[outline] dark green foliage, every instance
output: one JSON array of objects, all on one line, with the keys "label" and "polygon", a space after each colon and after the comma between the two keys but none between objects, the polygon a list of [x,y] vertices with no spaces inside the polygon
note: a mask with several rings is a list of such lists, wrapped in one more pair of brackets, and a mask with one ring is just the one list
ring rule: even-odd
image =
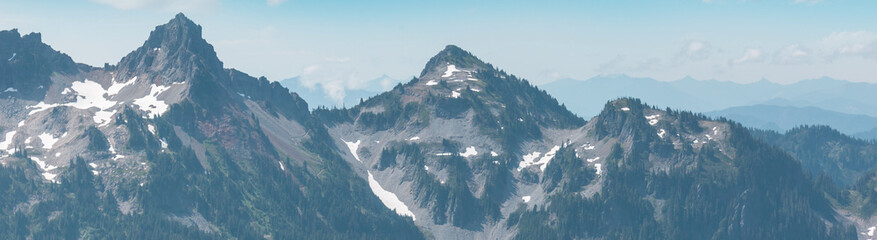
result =
[{"label": "dark green foliage", "polygon": [[578,192],[584,186],[593,180],[596,176],[594,169],[585,165],[585,162],[576,157],[575,151],[574,147],[564,146],[558,150],[555,156],[545,170],[543,174],[542,182],[546,192],[552,192],[556,187],[560,186],[559,191],[566,192]]},{"label": "dark green foliage", "polygon": [[107,151],[110,146],[108,141],[105,135],[99,130],[95,126],[91,126],[85,130],[84,135],[88,142],[88,150],[93,151]]},{"label": "dark green foliage", "polygon": [[[631,138],[630,146],[614,145],[606,160],[601,191],[593,196],[588,197],[579,193],[576,188],[567,189],[561,183],[548,198],[548,206],[535,206],[531,209],[517,211],[510,216],[509,225],[518,224],[518,239],[568,239],[591,238],[620,239],[856,239],[855,229],[835,219],[831,207],[821,191],[814,186],[814,182],[802,173],[801,167],[790,156],[751,137],[746,129],[734,123],[727,122],[731,127],[728,144],[737,151],[733,159],[726,156],[709,143],[699,149],[675,150],[665,148],[659,140],[637,134],[655,135],[650,131],[637,131],[638,126],[629,122],[641,117],[626,117],[620,114],[636,114],[637,110],[631,106],[629,113],[603,110],[607,116],[597,116],[609,130],[604,135]],[[565,168],[552,168],[565,158],[560,151],[545,172],[544,184],[551,188]],[[668,156],[680,163],[666,171],[653,172],[650,155]],[[691,126],[682,131],[696,131]],[[831,222],[832,228],[827,228],[825,222]]]},{"label": "dark green foliage", "polygon": [[825,174],[842,187],[850,186],[867,172],[877,168],[877,144],[847,136],[827,126],[800,126],[781,134],[772,131],[750,130],[754,136],[778,147],[786,151],[801,163],[804,168],[814,175],[821,173]]}]

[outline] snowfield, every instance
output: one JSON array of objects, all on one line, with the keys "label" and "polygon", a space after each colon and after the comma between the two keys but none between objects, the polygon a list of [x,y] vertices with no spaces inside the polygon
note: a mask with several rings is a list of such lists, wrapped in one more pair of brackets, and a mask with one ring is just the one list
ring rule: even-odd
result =
[{"label": "snowfield", "polygon": [[531,199],[531,196],[523,196],[522,199],[524,203],[528,203]]},{"label": "snowfield", "polygon": [[359,157],[357,153],[357,151],[361,142],[361,140],[357,140],[356,142],[352,142],[344,141],[342,138],[342,140],[347,146],[354,157],[357,161],[362,162]]},{"label": "snowfield", "polygon": [[368,177],[369,186],[373,192],[388,209],[395,211],[398,215],[403,216],[410,216],[413,220],[417,220],[415,216],[409,209],[395,194],[384,189],[381,186],[374,178],[370,171],[367,171]]}]

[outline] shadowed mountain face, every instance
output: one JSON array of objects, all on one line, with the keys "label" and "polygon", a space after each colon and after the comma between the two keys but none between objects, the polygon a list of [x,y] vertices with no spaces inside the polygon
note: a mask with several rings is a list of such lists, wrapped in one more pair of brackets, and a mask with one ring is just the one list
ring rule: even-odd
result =
[{"label": "shadowed mountain face", "polygon": [[[116,64],[98,68],[77,64],[33,38],[10,30],[0,33],[0,56],[11,49],[17,55],[0,66],[0,73],[12,73],[0,83],[17,88],[0,97],[0,239],[146,238],[151,239],[644,239],[852,239],[870,226],[867,211],[871,174],[856,169],[872,166],[866,161],[831,158],[844,164],[823,163],[786,134],[751,132],[739,124],[682,111],[654,108],[632,97],[575,104],[604,104],[589,122],[575,115],[548,93],[481,60],[457,46],[447,46],[427,62],[420,76],[349,108],[308,110],[308,103],[279,84],[224,67],[211,46],[201,37],[202,28],[181,14],[155,29],[144,44]],[[857,189],[846,191],[828,181],[809,178],[811,172],[862,176]],[[862,141],[845,141],[843,134],[823,146],[859,146]],[[856,216],[839,214],[856,208]]]}]

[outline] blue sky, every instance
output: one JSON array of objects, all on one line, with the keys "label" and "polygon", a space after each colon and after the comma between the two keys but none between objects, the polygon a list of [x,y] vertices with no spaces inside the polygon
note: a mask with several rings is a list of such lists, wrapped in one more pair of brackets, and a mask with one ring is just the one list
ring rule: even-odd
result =
[{"label": "blue sky", "polygon": [[100,66],[105,62],[113,63],[143,43],[151,30],[181,12],[204,27],[205,38],[213,44],[226,66],[275,80],[299,76],[308,84],[322,83],[342,94],[344,90],[368,87],[373,79],[385,74],[397,79],[407,79],[419,72],[428,59],[448,44],[455,44],[496,66],[540,84],[563,78],[585,79],[605,74],[623,74],[669,81],[686,77],[751,83],[764,78],[775,82],[786,83],[825,76],[852,81],[877,82],[877,5],[877,1],[829,0],[776,0],[772,1],[712,0],[637,1],[627,0],[559,1],[454,1],[323,1],[275,0],[262,1],[194,0],[113,0],[20,1],[0,0],[0,29],[18,28],[23,32],[42,32],[44,41],[80,62]]}]

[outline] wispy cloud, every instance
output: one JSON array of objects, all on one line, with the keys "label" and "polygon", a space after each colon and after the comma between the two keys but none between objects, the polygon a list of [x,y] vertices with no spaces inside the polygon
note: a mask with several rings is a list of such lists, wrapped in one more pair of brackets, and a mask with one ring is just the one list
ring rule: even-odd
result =
[{"label": "wispy cloud", "polygon": [[219,0],[90,0],[93,2],[107,5],[115,8],[124,10],[143,9],[155,9],[165,11],[175,11],[198,10],[213,8],[219,4]]},{"label": "wispy cloud", "polygon": [[704,41],[689,41],[679,50],[674,58],[674,63],[678,65],[679,64],[683,64],[687,62],[694,62],[701,61],[705,60],[709,58],[718,51],[711,43]]},{"label": "wispy cloud", "polygon": [[760,61],[764,60],[764,56],[761,50],[752,48],[748,48],[741,57],[736,58],[729,61],[729,64],[732,66],[739,65],[756,62],[760,62]]}]

